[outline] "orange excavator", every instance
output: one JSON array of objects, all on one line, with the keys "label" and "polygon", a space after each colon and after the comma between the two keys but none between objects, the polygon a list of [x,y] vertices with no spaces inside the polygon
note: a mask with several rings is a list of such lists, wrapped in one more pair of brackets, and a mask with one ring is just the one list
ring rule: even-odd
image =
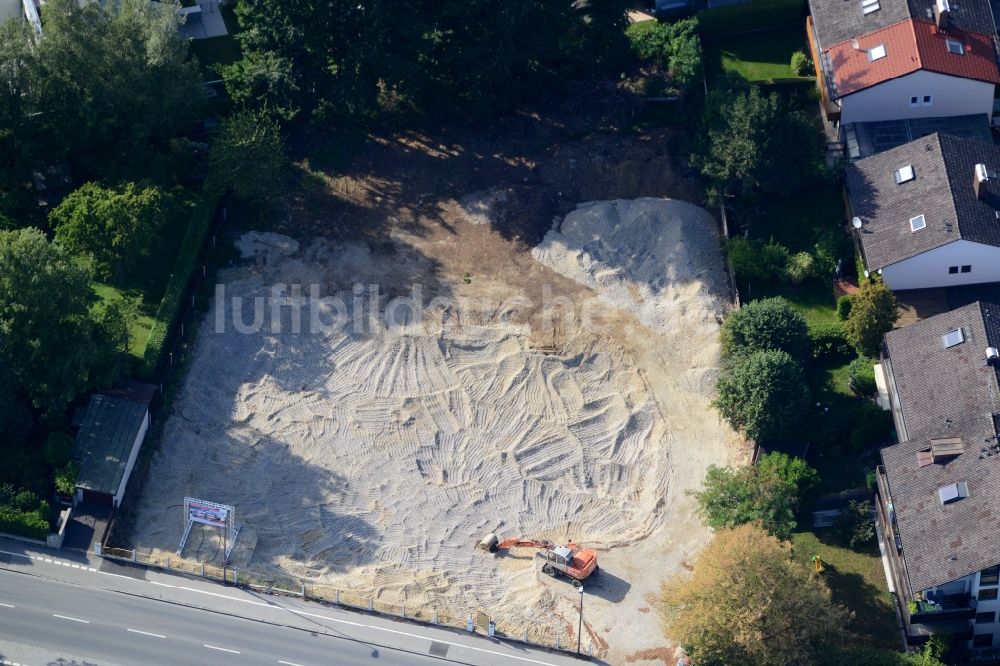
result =
[{"label": "orange excavator", "polygon": [[477,547],[491,553],[518,547],[542,549],[535,555],[543,560],[542,572],[553,577],[561,573],[569,579],[574,587],[582,587],[584,580],[599,571],[595,550],[581,548],[572,542],[564,546],[558,546],[546,540],[534,540],[511,538],[500,541],[496,534],[490,533],[481,540]]}]

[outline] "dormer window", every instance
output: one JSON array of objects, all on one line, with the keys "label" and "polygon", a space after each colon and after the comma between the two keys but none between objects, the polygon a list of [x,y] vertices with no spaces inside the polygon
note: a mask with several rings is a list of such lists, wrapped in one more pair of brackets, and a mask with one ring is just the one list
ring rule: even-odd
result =
[{"label": "dormer window", "polygon": [[861,4],[862,8],[862,13],[866,16],[880,9],[880,4],[879,0],[862,0]]},{"label": "dormer window", "polygon": [[912,165],[905,165],[894,172],[894,177],[896,184],[901,184],[913,180],[915,177],[914,170]]},{"label": "dormer window", "polygon": [[868,52],[868,57],[871,62],[887,57],[887,51],[884,43],[873,47]]},{"label": "dormer window", "polygon": [[919,230],[924,229],[926,226],[925,216],[922,214],[912,218],[909,221],[911,229],[911,232],[915,232]]},{"label": "dormer window", "polygon": [[960,55],[965,55],[965,49],[963,43],[953,39],[946,39],[946,45],[948,52],[953,54]]}]

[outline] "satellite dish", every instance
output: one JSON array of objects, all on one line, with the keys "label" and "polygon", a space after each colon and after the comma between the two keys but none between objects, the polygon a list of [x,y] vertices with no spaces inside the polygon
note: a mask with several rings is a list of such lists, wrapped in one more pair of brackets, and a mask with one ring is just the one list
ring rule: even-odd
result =
[{"label": "satellite dish", "polygon": [[851,45],[854,50],[860,50],[860,46],[859,42],[857,38],[853,38],[851,42]]},{"label": "satellite dish", "polygon": [[866,270],[862,273],[864,273],[864,277],[866,278],[870,277],[870,274],[868,270]]},{"label": "satellite dish", "polygon": [[856,229],[861,229],[862,227],[862,220],[858,217],[853,217],[852,222],[852,226]]},{"label": "satellite dish", "polygon": [[882,269],[878,269],[877,272],[880,275],[882,275]]}]

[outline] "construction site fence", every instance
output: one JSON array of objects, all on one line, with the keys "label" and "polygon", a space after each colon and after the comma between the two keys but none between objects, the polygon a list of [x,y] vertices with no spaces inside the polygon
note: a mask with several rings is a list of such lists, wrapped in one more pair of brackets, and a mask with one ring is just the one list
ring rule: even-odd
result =
[{"label": "construction site fence", "polygon": [[492,620],[486,614],[466,615],[455,614],[444,610],[386,602],[325,584],[263,575],[236,567],[215,565],[160,553],[144,552],[138,549],[103,547],[99,555],[105,559],[136,564],[152,568],[197,576],[268,594],[277,594],[324,602],[345,608],[428,625],[452,628],[534,646],[590,657],[594,655],[594,644],[588,640],[583,641],[578,654],[576,633],[542,625],[519,626]]}]

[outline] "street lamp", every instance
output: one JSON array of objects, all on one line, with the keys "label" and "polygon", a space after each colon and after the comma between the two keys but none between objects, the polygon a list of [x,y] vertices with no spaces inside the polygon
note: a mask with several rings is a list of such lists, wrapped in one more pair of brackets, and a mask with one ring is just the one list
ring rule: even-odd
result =
[{"label": "street lamp", "polygon": [[582,628],[583,604],[584,589],[581,583],[581,585],[578,589],[580,597],[579,606],[579,614],[578,637],[578,641],[577,650],[578,656],[581,652]]}]

